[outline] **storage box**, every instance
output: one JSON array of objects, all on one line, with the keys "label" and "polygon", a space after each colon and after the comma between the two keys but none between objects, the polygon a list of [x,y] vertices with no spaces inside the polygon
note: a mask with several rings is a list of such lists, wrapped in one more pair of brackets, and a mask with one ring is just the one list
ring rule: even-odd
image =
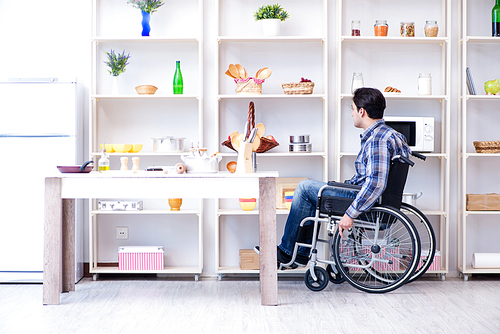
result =
[{"label": "storage box", "polygon": [[258,270],[259,268],[259,254],[258,254],[252,249],[240,249],[239,252],[239,261],[240,269],[245,270]]},{"label": "storage box", "polygon": [[118,254],[119,270],[164,270],[164,246],[120,246],[118,249]]},{"label": "storage box", "polygon": [[[392,261],[392,263],[378,262],[374,262],[373,267],[376,270],[381,272],[394,271],[400,271],[400,263],[399,258],[392,255],[400,255],[399,247],[386,248],[384,240],[378,244],[381,246],[381,251],[375,255],[375,258],[383,260]],[[370,254],[365,260],[368,262],[371,260],[371,245],[368,245],[369,241],[364,239],[362,249],[364,254]],[[356,259],[351,259],[347,263],[351,264],[360,265]],[[350,272],[360,271],[364,270],[361,268],[350,268]],[[341,248],[341,252],[343,252],[345,246],[342,243]],[[349,254],[351,254],[351,250],[349,250]],[[352,245],[347,247],[353,247]]]},{"label": "storage box", "polygon": [[139,211],[143,209],[143,201],[98,201],[98,209],[104,211]]},{"label": "storage box", "polygon": [[466,209],[469,211],[500,211],[500,194],[491,193],[489,194],[466,194],[467,205]]},{"label": "storage box", "polygon": [[[438,250],[435,251],[434,259],[427,271],[436,271],[440,270],[440,251]],[[422,259],[423,259],[428,256],[429,252],[429,250],[427,249],[422,249],[421,252],[421,259],[417,268],[420,268],[423,264]]]}]

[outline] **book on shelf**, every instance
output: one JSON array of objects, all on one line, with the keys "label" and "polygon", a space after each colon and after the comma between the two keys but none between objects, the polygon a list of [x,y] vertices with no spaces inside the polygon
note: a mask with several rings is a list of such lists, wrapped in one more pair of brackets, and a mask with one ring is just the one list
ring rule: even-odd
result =
[{"label": "book on shelf", "polygon": [[466,69],[467,81],[467,83],[468,91],[470,95],[476,95],[476,91],[475,87],[471,74],[470,68],[468,66]]}]

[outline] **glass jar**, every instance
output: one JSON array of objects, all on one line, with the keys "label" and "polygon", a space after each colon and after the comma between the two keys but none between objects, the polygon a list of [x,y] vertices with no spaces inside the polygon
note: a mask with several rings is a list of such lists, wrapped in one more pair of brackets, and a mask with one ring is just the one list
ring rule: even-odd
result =
[{"label": "glass jar", "polygon": [[431,74],[424,73],[420,73],[419,75],[418,82],[418,95],[432,95],[432,91]]},{"label": "glass jar", "polygon": [[401,22],[400,29],[401,38],[402,37],[415,37],[415,27],[414,22]]},{"label": "glass jar", "polygon": [[356,89],[364,87],[364,84],[363,77],[362,73],[353,73],[351,88],[351,93],[354,94],[354,92]]},{"label": "glass jar", "polygon": [[360,21],[358,20],[353,20],[351,23],[351,36],[360,36]]},{"label": "glass jar", "polygon": [[426,23],[424,27],[424,32],[426,37],[437,37],[438,33],[438,26],[437,21],[426,21]]},{"label": "glass jar", "polygon": [[387,36],[388,31],[388,27],[387,20],[377,20],[375,21],[374,30],[375,36]]}]

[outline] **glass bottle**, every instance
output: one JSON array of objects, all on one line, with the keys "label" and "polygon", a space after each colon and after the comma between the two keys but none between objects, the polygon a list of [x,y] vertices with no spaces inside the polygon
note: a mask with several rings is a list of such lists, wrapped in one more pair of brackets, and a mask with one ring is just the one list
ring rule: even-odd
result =
[{"label": "glass bottle", "polygon": [[375,21],[374,30],[375,36],[387,36],[388,31],[388,27],[387,20],[377,20]]},{"label": "glass bottle", "polygon": [[432,91],[431,74],[425,73],[421,73],[419,74],[418,83],[418,95],[432,95]]},{"label": "glass bottle", "polygon": [[426,37],[437,37],[438,33],[438,26],[437,21],[426,21],[426,23],[424,27],[424,32]]},{"label": "glass bottle", "polygon": [[492,36],[495,37],[500,37],[500,0],[496,0],[496,3],[492,10]]},{"label": "glass bottle", "polygon": [[351,23],[351,36],[360,36],[360,21],[358,20],[353,20]]},{"label": "glass bottle", "polygon": [[176,68],[173,81],[173,93],[176,94],[183,94],[183,79],[180,67],[180,61],[176,61]]},{"label": "glass bottle", "polygon": [[103,149],[101,158],[99,160],[98,166],[99,172],[108,171],[110,170],[109,158],[108,157],[106,151],[104,143],[103,145]]},{"label": "glass bottle", "polygon": [[356,89],[364,87],[363,77],[362,73],[353,73],[351,89],[351,93],[355,94],[354,93]]}]

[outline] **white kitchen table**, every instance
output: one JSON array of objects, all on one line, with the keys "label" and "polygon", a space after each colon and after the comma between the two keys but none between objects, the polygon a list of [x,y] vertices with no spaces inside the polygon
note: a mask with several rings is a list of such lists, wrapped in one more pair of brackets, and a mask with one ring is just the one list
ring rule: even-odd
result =
[{"label": "white kitchen table", "polygon": [[109,171],[102,173],[93,172],[89,173],[60,174],[45,179],[44,261],[43,276],[43,304],[60,304],[60,292],[75,291],[75,229],[75,199],[97,198],[101,199],[160,198],[259,198],[259,225],[261,302],[262,305],[277,305],[278,293],[277,289],[276,250],[276,202],[275,197],[276,189],[275,180],[279,172],[260,172],[248,174],[233,174],[226,172],[199,174],[165,174],[158,172]]}]

